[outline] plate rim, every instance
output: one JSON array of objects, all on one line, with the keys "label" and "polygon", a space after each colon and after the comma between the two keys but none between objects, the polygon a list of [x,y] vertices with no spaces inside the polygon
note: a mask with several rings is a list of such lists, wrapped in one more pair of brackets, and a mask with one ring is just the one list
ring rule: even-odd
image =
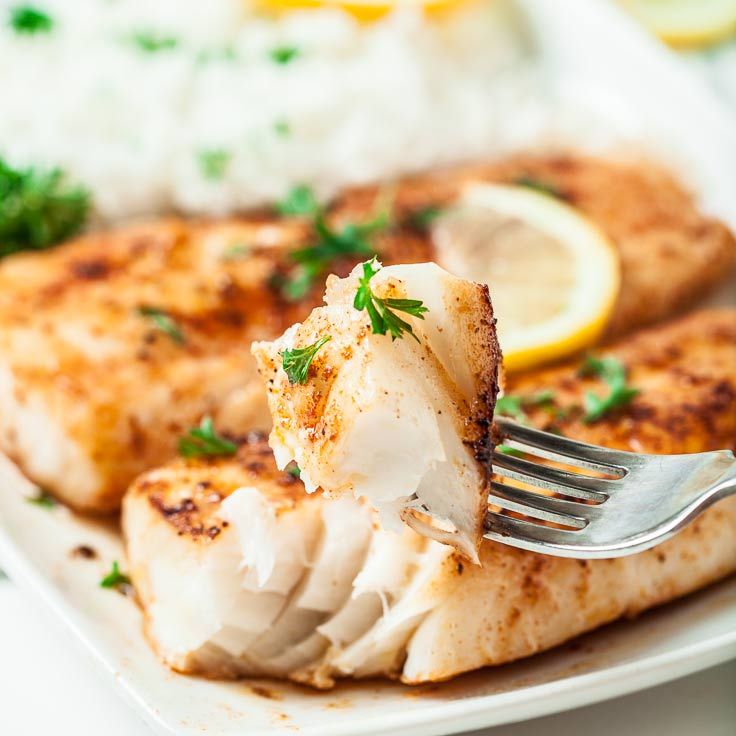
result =
[{"label": "plate rim", "polygon": [[[419,710],[393,712],[359,719],[346,731],[345,723],[319,724],[303,727],[300,732],[306,736],[364,736],[377,733],[407,736],[439,736],[519,722],[594,704],[659,685],[736,658],[736,629],[699,641],[592,672],[569,676],[558,680],[499,693],[469,697],[458,701],[431,704]],[[93,636],[86,632],[73,605],[67,601],[35,564],[24,556],[4,527],[0,524],[0,562],[11,580],[43,603],[74,635],[75,640],[109,676],[107,683],[114,688],[155,733],[165,736],[189,733],[187,728],[173,728],[135,686],[109,662]],[[272,732],[259,729],[249,732],[255,736],[271,736]],[[697,596],[699,590],[681,600]],[[734,578],[730,576],[714,585]]]}]

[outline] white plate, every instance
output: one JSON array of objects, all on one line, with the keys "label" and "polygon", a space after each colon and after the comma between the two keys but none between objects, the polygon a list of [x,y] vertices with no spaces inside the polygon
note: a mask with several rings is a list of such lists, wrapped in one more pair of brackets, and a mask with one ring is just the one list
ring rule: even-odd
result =
[{"label": "white plate", "polygon": [[[382,682],[343,685],[331,692],[317,693],[288,684],[250,681],[223,683],[173,674],[159,663],[142,636],[140,611],[132,600],[98,585],[113,559],[122,559],[122,546],[113,525],[79,519],[63,508],[48,510],[29,503],[22,496],[34,490],[9,461],[0,456],[0,563],[13,579],[40,595],[79,637],[154,730],[162,734],[272,734],[295,728],[304,736],[316,736],[399,733],[432,736],[520,720],[602,700],[670,680],[736,656],[736,579],[628,622],[612,625],[561,648],[524,661],[463,676],[449,683],[414,688]],[[96,549],[99,559],[89,560],[72,556],[71,551],[82,543]]]},{"label": "white plate", "polygon": [[[736,579],[630,621],[612,625],[553,651],[514,664],[467,675],[446,684],[414,688],[382,682],[343,685],[325,694],[279,683],[247,682],[223,683],[176,675],[162,666],[143,639],[140,612],[131,600],[99,587],[99,580],[123,554],[116,525],[79,519],[61,507],[50,511],[27,503],[23,496],[33,491],[10,462],[0,456],[0,565],[20,584],[35,591],[60,616],[99,661],[127,699],[159,734],[271,734],[289,729],[316,736],[399,733],[432,736],[522,720],[603,700],[676,678],[736,656]],[[736,135],[715,100],[685,71],[608,4],[584,0],[520,0],[549,58],[562,96],[599,95],[635,130],[668,128],[682,153],[697,163],[696,190],[705,207],[736,227],[736,181],[730,161],[736,160]],[[95,561],[70,556],[72,550],[83,543],[98,551]],[[723,302],[733,302],[733,286]]]}]

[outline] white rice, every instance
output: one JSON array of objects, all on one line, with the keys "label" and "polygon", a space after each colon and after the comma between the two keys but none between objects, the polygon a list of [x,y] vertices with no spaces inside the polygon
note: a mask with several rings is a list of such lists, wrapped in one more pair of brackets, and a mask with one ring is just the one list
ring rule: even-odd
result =
[{"label": "white rice", "polygon": [[[19,165],[59,166],[92,190],[97,212],[107,219],[170,210],[217,214],[257,205],[282,197],[293,185],[307,183],[325,197],[346,185],[375,180],[459,160],[503,155],[564,131],[575,139],[582,121],[553,116],[540,93],[540,79],[527,57],[529,47],[507,2],[483,3],[436,23],[410,12],[399,13],[373,24],[361,25],[343,13],[325,10],[293,13],[274,21],[247,12],[244,0],[115,0],[37,0],[34,4],[51,14],[56,24],[51,33],[19,37],[5,21],[17,0],[0,0],[0,155]],[[177,39],[173,49],[145,53],[130,39],[141,31]],[[221,178],[207,178],[199,156],[205,151],[223,151],[224,164]],[[286,65],[276,64],[270,50],[283,45],[299,48],[299,55]]]}]

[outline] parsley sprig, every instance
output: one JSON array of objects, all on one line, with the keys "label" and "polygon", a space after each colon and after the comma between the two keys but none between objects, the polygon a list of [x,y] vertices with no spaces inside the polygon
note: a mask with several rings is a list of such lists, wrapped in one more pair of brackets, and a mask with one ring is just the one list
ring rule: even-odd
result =
[{"label": "parsley sprig", "polygon": [[185,458],[200,457],[227,456],[234,455],[238,449],[236,444],[221,436],[216,432],[211,417],[206,416],[201,421],[198,427],[191,428],[186,435],[180,438],[178,446],[178,453]]},{"label": "parsley sprig", "polygon": [[424,313],[429,311],[420,300],[396,298],[379,298],[373,292],[370,286],[370,281],[380,269],[375,256],[362,264],[363,274],[359,279],[359,286],[354,299],[353,305],[358,311],[366,310],[370,318],[373,333],[384,335],[388,332],[393,340],[403,337],[404,332],[409,334],[419,343],[419,339],[415,334],[411,325],[395,313],[399,311],[424,320]]},{"label": "parsley sprig", "polygon": [[546,195],[559,199],[564,199],[563,194],[558,187],[548,181],[540,179],[528,175],[524,175],[512,180],[515,185],[529,188]]},{"label": "parsley sprig", "polygon": [[310,345],[302,348],[287,349],[281,352],[282,364],[284,370],[291,384],[305,384],[307,381],[308,369],[317,353],[332,337],[329,335],[325,335]]},{"label": "parsley sprig", "polygon": [[83,227],[90,209],[90,195],[84,188],[68,185],[61,169],[41,170],[30,168],[21,170],[13,168],[0,158],[0,257],[22,250],[44,249],[75,234]]},{"label": "parsley sprig", "polygon": [[112,564],[111,570],[100,582],[100,587],[108,589],[120,589],[131,584],[131,580],[128,575],[120,571],[118,560],[114,560]]},{"label": "parsley sprig", "polygon": [[313,238],[309,245],[296,249],[290,253],[290,259],[296,264],[286,276],[281,276],[275,279],[275,284],[287,300],[294,301],[299,300],[307,294],[316,280],[327,272],[334,261],[340,258],[370,257],[375,255],[375,251],[370,242],[371,237],[383,230],[389,225],[390,218],[386,211],[380,212],[373,220],[363,223],[347,223],[339,230],[333,228],[328,224],[323,210],[309,187],[300,186],[292,190],[286,199],[276,205],[276,209],[280,214],[290,216],[307,216],[312,218]]},{"label": "parsley sprig", "polygon": [[9,24],[17,34],[21,34],[34,35],[38,33],[48,33],[53,29],[54,23],[53,19],[45,12],[37,8],[30,5],[21,5],[12,8],[10,12],[10,17]]},{"label": "parsley sprig", "polygon": [[148,53],[156,53],[162,51],[170,51],[177,47],[179,43],[178,39],[152,31],[139,31],[131,35],[131,42],[141,51]]},{"label": "parsley sprig", "polygon": [[34,495],[26,497],[27,502],[40,507],[48,509],[54,508],[58,505],[58,501],[45,489],[40,486],[36,488],[36,492]]},{"label": "parsley sprig", "polygon": [[155,328],[167,335],[173,341],[179,345],[183,345],[186,339],[182,330],[175,320],[164,310],[149,306],[142,306],[137,309],[137,313],[141,316],[149,319]]},{"label": "parsley sprig", "polygon": [[593,375],[599,377],[609,388],[608,395],[601,397],[590,391],[586,392],[584,401],[585,413],[583,418],[586,423],[593,423],[599,420],[612,410],[628,405],[634,397],[641,393],[638,389],[628,386],[625,366],[617,359],[613,357],[598,358],[593,356],[588,356],[580,371],[581,375]]},{"label": "parsley sprig", "polygon": [[503,416],[508,416],[521,421],[526,421],[527,417],[524,408],[548,406],[554,403],[555,395],[553,391],[549,390],[544,390],[530,396],[526,396],[511,394],[507,394],[500,397],[496,400],[495,412]]}]

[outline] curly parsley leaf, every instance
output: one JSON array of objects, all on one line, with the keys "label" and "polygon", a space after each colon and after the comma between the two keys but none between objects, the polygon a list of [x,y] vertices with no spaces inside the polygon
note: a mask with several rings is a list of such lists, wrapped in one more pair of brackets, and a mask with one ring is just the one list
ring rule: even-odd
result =
[{"label": "curly parsley leaf", "polygon": [[300,479],[301,475],[301,471],[297,463],[293,461],[285,468],[287,473],[291,476],[296,479]]},{"label": "curly parsley leaf", "polygon": [[27,502],[40,507],[48,509],[54,508],[58,505],[58,501],[47,491],[41,487],[37,487],[35,495],[26,497]]},{"label": "curly parsley leaf", "polygon": [[511,417],[521,421],[526,421],[526,417],[525,408],[536,407],[544,407],[552,405],[555,399],[555,395],[553,391],[549,390],[544,390],[532,395],[528,396],[509,394],[502,395],[496,400],[495,412],[503,416]]},{"label": "curly parsley leaf", "polygon": [[149,319],[155,328],[164,333],[178,345],[183,345],[186,341],[184,334],[177,322],[164,310],[158,308],[147,306],[142,306],[137,309],[137,313],[141,316]]},{"label": "curly parsley leaf", "polygon": [[560,199],[565,199],[560,189],[550,182],[527,175],[523,175],[513,180],[513,184],[529,188],[546,195]]},{"label": "curly parsley leaf", "polygon": [[362,264],[363,274],[360,278],[353,304],[354,308],[360,311],[365,310],[369,316],[373,333],[384,335],[388,332],[393,340],[403,337],[403,333],[408,333],[419,343],[419,338],[415,334],[411,325],[396,314],[397,310],[423,320],[425,313],[429,311],[420,300],[391,298],[378,298],[371,289],[370,281],[380,269],[375,256]]},{"label": "curly parsley leaf", "polygon": [[579,371],[582,376],[593,375],[601,379],[609,388],[608,394],[602,397],[590,391],[586,392],[584,403],[585,413],[583,418],[586,423],[594,423],[613,410],[627,405],[640,393],[638,389],[628,386],[625,366],[617,359],[613,357],[600,358],[593,356],[589,356]]},{"label": "curly parsley leaf", "polygon": [[442,213],[442,208],[434,206],[426,206],[410,213],[406,218],[406,222],[409,226],[421,231],[427,231],[432,225]]},{"label": "curly parsley leaf", "polygon": [[172,50],[178,46],[178,39],[151,31],[141,31],[134,33],[131,38],[132,43],[141,51],[148,53],[156,53],[162,51],[168,51]]},{"label": "curly parsley leaf", "polygon": [[206,179],[214,181],[221,180],[225,175],[231,159],[231,154],[227,151],[223,149],[207,149],[198,152],[197,159],[202,176]]},{"label": "curly parsley leaf", "polygon": [[386,211],[382,211],[370,221],[363,223],[348,223],[338,230],[328,224],[323,210],[309,187],[301,186],[292,190],[286,199],[276,205],[277,210],[281,215],[298,216],[308,216],[312,217],[313,238],[309,245],[296,249],[290,253],[290,259],[296,263],[287,275],[277,275],[272,283],[288,301],[295,301],[301,299],[308,293],[318,278],[327,272],[334,261],[340,258],[362,258],[374,256],[375,252],[370,242],[371,238],[389,225],[390,217]]},{"label": "curly parsley leaf", "polygon": [[329,334],[320,338],[311,345],[301,348],[296,348],[284,350],[280,354],[282,358],[282,366],[288,377],[290,384],[305,384],[307,380],[308,370],[314,358],[319,350],[332,338]]},{"label": "curly parsley leaf", "polygon": [[284,199],[276,203],[275,208],[280,215],[287,216],[313,216],[320,212],[320,206],[311,188],[305,185],[300,185],[291,189]]},{"label": "curly parsley leaf", "polygon": [[178,446],[178,453],[185,458],[200,457],[227,456],[234,455],[238,449],[236,444],[221,436],[215,430],[212,419],[206,415],[201,421],[198,427],[191,428],[186,435],[180,438]]},{"label": "curly parsley leaf", "polygon": [[34,35],[40,33],[49,33],[54,28],[54,22],[51,16],[39,8],[29,5],[22,5],[11,8],[10,13],[9,25],[17,34]]},{"label": "curly parsley leaf", "polygon": [[0,159],[0,257],[18,251],[44,249],[77,233],[84,225],[90,209],[90,195],[85,189],[67,184],[63,172],[58,169],[43,171],[31,168],[23,170],[15,169]]},{"label": "curly parsley leaf", "polygon": [[116,559],[112,564],[111,570],[100,582],[100,587],[108,589],[119,589],[125,586],[131,585],[131,580],[128,575],[120,571],[118,562]]},{"label": "curly parsley leaf", "polygon": [[272,48],[269,53],[270,59],[275,63],[281,65],[286,65],[300,55],[300,49],[295,46],[287,46],[286,45]]}]

